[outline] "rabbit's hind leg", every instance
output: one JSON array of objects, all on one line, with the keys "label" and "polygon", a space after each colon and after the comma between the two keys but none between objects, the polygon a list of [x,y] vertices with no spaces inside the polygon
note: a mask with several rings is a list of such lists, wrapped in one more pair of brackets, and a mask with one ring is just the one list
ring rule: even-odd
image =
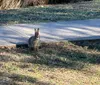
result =
[{"label": "rabbit's hind leg", "polygon": [[38,47],[34,47],[33,51],[34,50],[36,52],[40,51],[39,50],[39,48]]}]

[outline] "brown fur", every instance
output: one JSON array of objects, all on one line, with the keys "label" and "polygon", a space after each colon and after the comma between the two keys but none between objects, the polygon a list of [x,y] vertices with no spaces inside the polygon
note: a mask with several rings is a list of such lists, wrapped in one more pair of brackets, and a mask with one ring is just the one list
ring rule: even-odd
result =
[{"label": "brown fur", "polygon": [[30,37],[28,41],[28,46],[30,49],[34,49],[36,52],[39,48],[40,44],[40,42],[39,29],[40,28],[36,29],[35,30],[35,35]]}]

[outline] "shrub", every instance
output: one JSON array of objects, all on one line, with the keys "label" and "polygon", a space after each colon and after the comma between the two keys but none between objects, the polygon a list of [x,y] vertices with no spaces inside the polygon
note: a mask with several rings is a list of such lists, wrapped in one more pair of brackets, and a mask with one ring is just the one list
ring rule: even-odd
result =
[{"label": "shrub", "polygon": [[22,7],[28,6],[41,5],[51,3],[49,4],[54,4],[61,3],[59,4],[64,3],[76,2],[81,1],[92,1],[90,0],[0,0],[0,9],[11,9],[18,8],[24,6]]},{"label": "shrub", "polygon": [[39,5],[48,4],[48,1],[50,0],[24,0],[23,5],[24,6],[30,6]]}]

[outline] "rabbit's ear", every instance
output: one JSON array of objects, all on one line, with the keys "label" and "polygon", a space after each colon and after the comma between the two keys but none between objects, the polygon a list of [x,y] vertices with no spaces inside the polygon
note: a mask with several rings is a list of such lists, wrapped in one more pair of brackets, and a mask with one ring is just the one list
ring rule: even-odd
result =
[{"label": "rabbit's ear", "polygon": [[39,32],[39,28],[37,28],[37,32]]},{"label": "rabbit's ear", "polygon": [[34,28],[35,33],[36,31],[36,29]]}]

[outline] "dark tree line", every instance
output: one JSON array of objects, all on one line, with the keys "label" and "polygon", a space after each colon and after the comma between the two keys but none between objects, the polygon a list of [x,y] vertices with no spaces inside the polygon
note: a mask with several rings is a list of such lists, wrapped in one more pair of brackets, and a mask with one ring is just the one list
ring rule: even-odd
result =
[{"label": "dark tree line", "polygon": [[73,3],[81,1],[93,1],[91,0],[49,0],[49,4],[56,4],[69,3]]}]

